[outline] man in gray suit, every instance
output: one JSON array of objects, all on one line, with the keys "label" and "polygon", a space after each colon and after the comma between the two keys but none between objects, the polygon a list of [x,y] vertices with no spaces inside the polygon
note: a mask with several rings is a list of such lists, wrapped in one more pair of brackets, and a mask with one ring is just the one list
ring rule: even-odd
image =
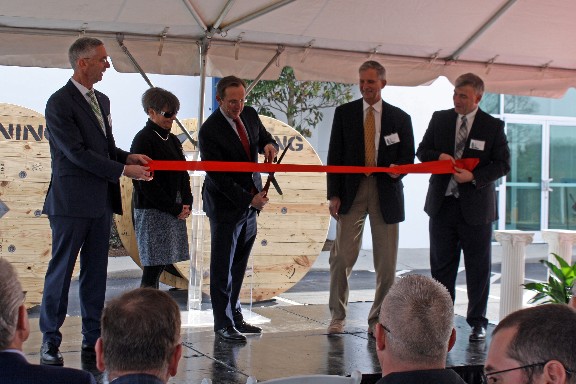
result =
[{"label": "man in gray suit", "polygon": [[122,214],[119,179],[123,175],[134,179],[151,180],[151,173],[145,165],[150,160],[147,156],[128,153],[116,147],[112,133],[109,99],[103,94],[93,90],[93,85],[102,79],[103,73],[110,66],[105,48],[101,41],[95,38],[83,37],[72,43],[68,53],[70,62],[75,73],[66,85],[51,96],[47,103],[45,112],[52,164],[52,175],[44,206],[43,213],[48,215],[52,232],[52,257],[46,274],[39,324],[44,337],[39,359],[42,364],[63,365],[63,358],[59,351],[62,335],[59,330],[66,316],[69,286],[73,270],[79,251],[81,263],[79,296],[81,305],[83,342],[81,351],[88,356],[94,356],[94,346],[100,334],[100,318],[105,298],[108,252],[112,213]]}]

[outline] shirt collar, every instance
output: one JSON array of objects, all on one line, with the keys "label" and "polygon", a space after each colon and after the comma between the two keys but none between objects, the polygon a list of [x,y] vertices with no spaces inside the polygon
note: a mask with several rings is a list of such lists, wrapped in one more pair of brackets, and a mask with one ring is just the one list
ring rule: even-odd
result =
[{"label": "shirt collar", "polygon": [[[381,113],[383,106],[382,99],[380,99],[373,105],[372,106],[376,112]],[[363,111],[366,111],[367,109],[370,105],[363,99]]]},{"label": "shirt collar", "polygon": [[75,85],[82,94],[83,95],[86,97],[86,93],[90,90],[72,78],[70,79],[74,85]]},{"label": "shirt collar", "polygon": [[477,106],[474,110],[466,115],[460,115],[459,113],[458,117],[459,121],[463,116],[466,116],[468,122],[474,119],[476,114],[478,110],[478,108]]}]

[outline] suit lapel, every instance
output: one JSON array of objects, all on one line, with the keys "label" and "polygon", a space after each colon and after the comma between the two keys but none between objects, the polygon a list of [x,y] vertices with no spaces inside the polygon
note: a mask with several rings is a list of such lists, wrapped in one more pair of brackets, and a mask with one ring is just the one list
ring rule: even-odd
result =
[{"label": "suit lapel", "polygon": [[[224,141],[230,144],[232,150],[236,152],[234,158],[242,157],[243,161],[249,161],[243,146],[239,137],[227,119],[220,110],[218,110],[219,116],[218,122],[221,128],[222,133],[225,140]],[[248,133],[251,144],[253,140],[250,135],[248,127],[246,126],[245,119],[242,119]]]},{"label": "suit lapel", "polygon": [[484,133],[481,127],[484,126],[485,114],[482,110],[478,109],[472,126],[468,135],[465,148],[462,157],[469,157],[470,148],[470,144],[472,139],[478,140],[484,138]]},{"label": "suit lapel", "polygon": [[[92,121],[95,129],[104,137],[105,137],[104,133],[101,128],[97,118],[90,105],[84,96],[72,82],[73,81],[69,81],[68,85],[71,95],[74,100],[85,112]],[[106,127],[108,126],[107,119],[108,118],[104,117]],[[100,104],[101,112],[103,110]],[[107,133],[109,130],[107,127]]]},{"label": "suit lapel", "polygon": [[448,153],[453,156],[454,156],[455,151],[456,139],[456,122],[458,118],[458,114],[453,110],[451,111],[453,112],[447,122],[448,141],[447,142],[449,145],[449,149]]}]

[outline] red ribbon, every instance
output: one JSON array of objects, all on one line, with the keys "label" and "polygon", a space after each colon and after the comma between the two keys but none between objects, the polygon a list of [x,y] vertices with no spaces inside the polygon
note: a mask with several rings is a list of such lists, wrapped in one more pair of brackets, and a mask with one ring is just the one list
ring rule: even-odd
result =
[{"label": "red ribbon", "polygon": [[[329,173],[372,173],[385,172],[401,174],[418,173],[444,174],[451,173],[455,173],[454,168],[454,164],[449,160],[433,161],[415,164],[399,165],[395,167],[379,167],[345,166],[305,165],[242,162],[198,161],[159,161],[155,160],[148,163],[151,171],[209,171],[232,172],[260,172],[264,173],[277,172],[306,172]],[[456,167],[465,169],[471,171],[476,167],[479,162],[479,158],[466,158],[456,160]]]}]

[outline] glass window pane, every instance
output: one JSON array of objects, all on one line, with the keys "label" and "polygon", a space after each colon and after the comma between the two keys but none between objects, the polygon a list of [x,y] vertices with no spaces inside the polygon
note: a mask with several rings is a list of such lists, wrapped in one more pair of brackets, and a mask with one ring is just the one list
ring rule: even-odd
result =
[{"label": "glass window pane", "polygon": [[504,100],[504,112],[507,113],[517,114],[542,115],[576,117],[576,108],[573,107],[576,103],[576,90],[571,88],[562,98],[557,99],[538,97],[521,96],[505,95]]},{"label": "glass window pane", "polygon": [[511,155],[511,171],[506,177],[506,229],[531,230],[540,230],[541,206],[541,175],[542,153],[542,126],[538,124],[515,124],[509,123],[507,127],[507,134]]},{"label": "glass window pane", "polygon": [[492,114],[500,114],[500,94],[488,93],[487,91],[483,96],[479,105],[482,110],[487,113]]},{"label": "glass window pane", "polygon": [[550,126],[550,177],[552,181],[550,185],[552,190],[549,194],[549,220],[548,227],[551,229],[564,229],[571,230],[576,229],[576,153],[576,126]]}]

